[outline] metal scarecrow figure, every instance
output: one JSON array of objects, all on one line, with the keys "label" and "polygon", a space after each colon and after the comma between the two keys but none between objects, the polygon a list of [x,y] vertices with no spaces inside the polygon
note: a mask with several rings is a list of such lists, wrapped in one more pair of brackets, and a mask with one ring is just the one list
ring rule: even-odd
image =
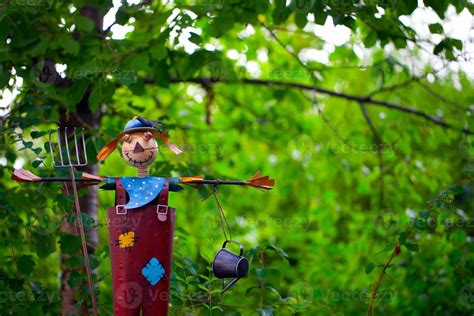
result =
[{"label": "metal scarecrow figure", "polygon": [[[51,181],[72,182],[75,189],[75,180],[91,184],[103,183],[102,189],[115,190],[115,206],[108,208],[108,220],[110,251],[112,270],[112,282],[114,297],[114,315],[168,315],[169,293],[174,224],[176,211],[168,205],[168,195],[170,191],[179,191],[183,189],[179,184],[211,184],[215,188],[219,185],[244,185],[266,190],[273,188],[274,180],[266,176],[261,176],[257,173],[250,181],[205,180],[201,177],[190,177],[170,178],[154,177],[149,175],[149,167],[156,160],[158,147],[157,139],[161,140],[176,154],[181,154],[180,150],[167,139],[168,134],[158,128],[159,121],[152,121],[136,116],[126,124],[123,131],[101,149],[97,156],[98,161],[104,161],[116,148],[119,142],[122,141],[122,157],[131,166],[137,168],[138,173],[136,177],[100,177],[83,173],[82,179],[75,179],[71,170],[71,178],[40,178],[25,170],[15,170],[12,178],[21,182]],[[63,165],[73,168],[67,146],[69,164],[63,163],[60,136],[58,131],[59,151]],[[86,244],[81,221],[79,221],[83,243]],[[94,313],[96,313],[95,298],[91,290]],[[86,259],[86,268],[90,279],[90,271]],[[76,202],[76,211],[80,214],[79,206]],[[74,133],[76,152],[78,144]],[[83,249],[84,255],[87,260],[87,251]],[[67,145],[67,130],[64,141]],[[219,269],[214,267],[215,272]]]}]

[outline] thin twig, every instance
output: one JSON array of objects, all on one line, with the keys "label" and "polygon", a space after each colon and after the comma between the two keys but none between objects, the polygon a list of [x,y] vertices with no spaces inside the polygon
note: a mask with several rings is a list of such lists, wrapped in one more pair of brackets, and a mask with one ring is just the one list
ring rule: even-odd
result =
[{"label": "thin twig", "polygon": [[381,136],[376,129],[370,117],[365,104],[361,102],[360,107],[364,117],[368,124],[374,136],[376,145],[377,155],[379,166],[380,171],[379,184],[380,188],[379,197],[379,208],[381,211],[384,207],[384,178],[385,172],[383,156],[383,141]]},{"label": "thin twig", "polygon": [[453,105],[453,106],[463,110],[468,110],[465,106],[455,101],[451,100],[448,99],[434,90],[426,84],[420,81],[416,81],[415,83],[416,83],[422,87],[423,89],[429,93],[434,97],[438,99],[447,104],[449,104]]},{"label": "thin twig", "polygon": [[348,140],[341,136],[339,132],[336,128],[336,127],[331,124],[328,118],[327,118],[322,110],[320,105],[317,101],[316,96],[312,99],[307,96],[301,91],[302,96],[312,103],[312,104],[317,110],[324,123],[331,129],[336,137],[346,145],[350,146],[352,149],[352,144],[349,143]]},{"label": "thin twig", "polygon": [[387,261],[384,265],[381,273],[378,278],[376,283],[375,284],[371,295],[371,299],[369,305],[366,315],[368,316],[371,312],[372,316],[374,313],[375,301],[377,294],[378,290],[380,286],[387,269],[390,265],[393,259],[400,253],[401,249],[401,247],[399,243],[398,243],[393,250],[391,255]]}]

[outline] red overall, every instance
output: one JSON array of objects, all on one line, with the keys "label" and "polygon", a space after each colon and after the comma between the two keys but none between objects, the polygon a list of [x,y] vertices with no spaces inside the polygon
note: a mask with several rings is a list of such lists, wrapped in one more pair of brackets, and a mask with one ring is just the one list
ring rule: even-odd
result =
[{"label": "red overall", "polygon": [[[144,316],[158,315],[163,316],[167,315],[169,302],[169,289],[173,240],[173,233],[175,218],[175,209],[168,208],[169,179],[165,180],[164,186],[157,199],[142,207],[128,210],[122,208],[126,203],[126,192],[118,177],[116,183],[116,206],[108,208],[109,226],[110,254],[112,270],[114,309],[114,316],[140,315],[141,310]],[[151,260],[152,264],[159,262],[164,270],[164,276],[154,285],[143,275],[143,270]]]}]

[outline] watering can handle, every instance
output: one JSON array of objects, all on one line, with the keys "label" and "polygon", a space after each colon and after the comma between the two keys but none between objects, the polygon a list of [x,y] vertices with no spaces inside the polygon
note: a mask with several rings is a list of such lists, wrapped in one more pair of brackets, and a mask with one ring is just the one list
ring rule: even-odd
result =
[{"label": "watering can handle", "polygon": [[226,240],[223,244],[222,248],[226,248],[227,243],[233,243],[239,246],[240,250],[240,252],[239,256],[242,256],[243,254],[244,249],[243,248],[242,244],[239,243],[235,241],[231,240]]}]

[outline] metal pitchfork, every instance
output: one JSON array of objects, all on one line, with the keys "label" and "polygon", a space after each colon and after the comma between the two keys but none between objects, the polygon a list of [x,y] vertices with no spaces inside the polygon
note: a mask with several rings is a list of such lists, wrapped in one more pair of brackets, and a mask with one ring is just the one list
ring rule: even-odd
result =
[{"label": "metal pitchfork", "polygon": [[[71,184],[74,196],[76,214],[82,246],[89,288],[92,302],[93,314],[97,316],[97,307],[95,293],[92,279],[92,275],[89,263],[89,257],[87,249],[86,239],[82,220],[79,200],[76,183],[76,180],[74,172],[75,167],[79,167],[86,166],[88,162],[87,159],[87,155],[84,132],[84,127],[81,130],[82,156],[83,158],[81,162],[79,143],[78,142],[77,130],[75,127],[73,131],[74,148],[76,160],[71,159],[71,155],[69,147],[68,127],[65,127],[63,132],[64,140],[61,142],[61,131],[59,127],[57,130],[57,143],[59,154],[59,162],[56,163],[54,150],[55,148],[52,141],[52,136],[53,130],[49,130],[49,146],[52,159],[52,163],[55,168],[69,168],[71,180]],[[65,151],[65,157],[63,157],[63,151]]]}]

